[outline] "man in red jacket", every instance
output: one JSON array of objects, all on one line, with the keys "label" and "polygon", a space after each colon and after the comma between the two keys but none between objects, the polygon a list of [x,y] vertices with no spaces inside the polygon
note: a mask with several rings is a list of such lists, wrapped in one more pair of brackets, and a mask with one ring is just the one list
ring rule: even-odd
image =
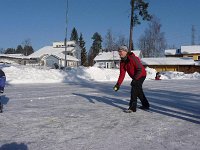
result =
[{"label": "man in red jacket", "polygon": [[125,46],[120,46],[118,50],[119,55],[121,59],[120,64],[120,74],[117,83],[114,87],[113,89],[116,91],[118,91],[124,79],[126,72],[127,72],[132,79],[131,86],[132,86],[131,91],[131,99],[129,105],[129,107],[125,112],[131,113],[129,112],[136,112],[137,102],[137,98],[139,98],[142,104],[141,109],[149,109],[149,103],[144,94],[143,90],[142,85],[146,77],[146,71],[144,67],[140,61],[140,59],[131,52],[128,52],[128,48]]}]

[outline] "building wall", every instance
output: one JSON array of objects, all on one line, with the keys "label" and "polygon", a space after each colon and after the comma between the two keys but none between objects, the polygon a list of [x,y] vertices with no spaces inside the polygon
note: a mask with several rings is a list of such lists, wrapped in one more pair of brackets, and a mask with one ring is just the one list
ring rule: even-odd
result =
[{"label": "building wall", "polygon": [[50,67],[54,68],[55,65],[54,64],[60,65],[59,64],[59,59],[55,57],[51,56],[50,56],[45,59],[44,60],[44,66]]},{"label": "building wall", "polygon": [[158,72],[167,71],[176,71],[180,72],[189,73],[200,72],[200,66],[188,65],[181,65],[183,66],[179,65],[168,65],[164,66],[160,65],[145,65],[145,67],[153,68],[154,69]]},{"label": "building wall", "polygon": [[111,69],[112,68],[119,68],[119,61],[115,61],[112,60],[108,61],[97,61],[95,64],[96,67],[103,68]]},{"label": "building wall", "polygon": [[200,60],[200,54],[196,54],[193,56],[193,60]]},{"label": "building wall", "polygon": [[183,54],[183,57],[192,57],[194,61],[195,60],[199,60],[200,56],[200,54]]},{"label": "building wall", "polygon": [[[77,67],[78,66],[78,62],[74,61],[72,61],[68,60],[66,66],[69,67]],[[65,60],[61,60],[60,64],[61,62],[61,67],[64,67],[65,65]]]}]

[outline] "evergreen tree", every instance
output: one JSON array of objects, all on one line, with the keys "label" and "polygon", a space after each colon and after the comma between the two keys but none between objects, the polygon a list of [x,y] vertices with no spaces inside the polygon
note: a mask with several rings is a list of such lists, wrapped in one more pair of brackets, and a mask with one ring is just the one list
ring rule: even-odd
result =
[{"label": "evergreen tree", "polygon": [[94,57],[96,57],[96,54],[97,56],[102,48],[102,38],[100,34],[96,32],[95,34],[94,32],[93,38],[92,36],[93,42],[92,47],[91,47],[93,51]]},{"label": "evergreen tree", "polygon": [[89,60],[89,65],[91,65],[92,67],[94,59],[99,53],[102,48],[102,38],[100,34],[96,32],[96,34],[95,32],[92,38],[93,39],[93,43],[90,49],[89,54],[89,58],[90,62]]},{"label": "evergreen tree", "polygon": [[79,45],[81,48],[81,65],[83,66],[87,66],[87,54],[85,46],[85,40],[84,42],[82,34],[81,32],[79,39]]},{"label": "evergreen tree", "polygon": [[76,29],[75,30],[75,26],[72,30],[70,39],[71,41],[75,41],[78,42],[78,33]]},{"label": "evergreen tree", "polygon": [[130,5],[131,3],[131,15],[130,30],[129,45],[129,50],[130,52],[133,48],[133,27],[138,24],[141,24],[140,18],[142,18],[142,20],[146,20],[149,21],[151,20],[151,16],[148,12],[147,9],[149,5],[148,3],[147,3],[143,0],[131,0]]},{"label": "evergreen tree", "polygon": [[98,55],[100,50],[102,49],[102,44],[101,46],[102,40],[102,38],[100,34],[96,32],[92,37],[93,41],[92,45],[89,51],[88,58],[88,64],[89,66],[93,66],[94,62],[94,58]]},{"label": "evergreen tree", "polygon": [[23,54],[23,47],[20,45],[18,45],[16,51],[17,54]]},{"label": "evergreen tree", "polygon": [[13,48],[7,48],[5,52],[5,54],[15,54],[15,49]]}]

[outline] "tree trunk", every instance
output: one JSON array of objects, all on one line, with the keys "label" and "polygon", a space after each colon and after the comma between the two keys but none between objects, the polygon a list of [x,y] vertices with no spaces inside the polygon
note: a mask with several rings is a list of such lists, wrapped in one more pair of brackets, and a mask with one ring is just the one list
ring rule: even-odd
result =
[{"label": "tree trunk", "polygon": [[134,0],[131,0],[131,14],[130,27],[130,31],[129,44],[129,51],[133,50],[133,23],[134,9]]}]

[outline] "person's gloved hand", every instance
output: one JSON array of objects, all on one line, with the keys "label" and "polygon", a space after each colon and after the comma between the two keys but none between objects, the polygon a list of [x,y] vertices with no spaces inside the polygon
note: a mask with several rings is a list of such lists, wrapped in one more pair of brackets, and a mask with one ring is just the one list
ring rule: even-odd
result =
[{"label": "person's gloved hand", "polygon": [[120,87],[117,83],[113,88],[114,91],[118,91]]}]

